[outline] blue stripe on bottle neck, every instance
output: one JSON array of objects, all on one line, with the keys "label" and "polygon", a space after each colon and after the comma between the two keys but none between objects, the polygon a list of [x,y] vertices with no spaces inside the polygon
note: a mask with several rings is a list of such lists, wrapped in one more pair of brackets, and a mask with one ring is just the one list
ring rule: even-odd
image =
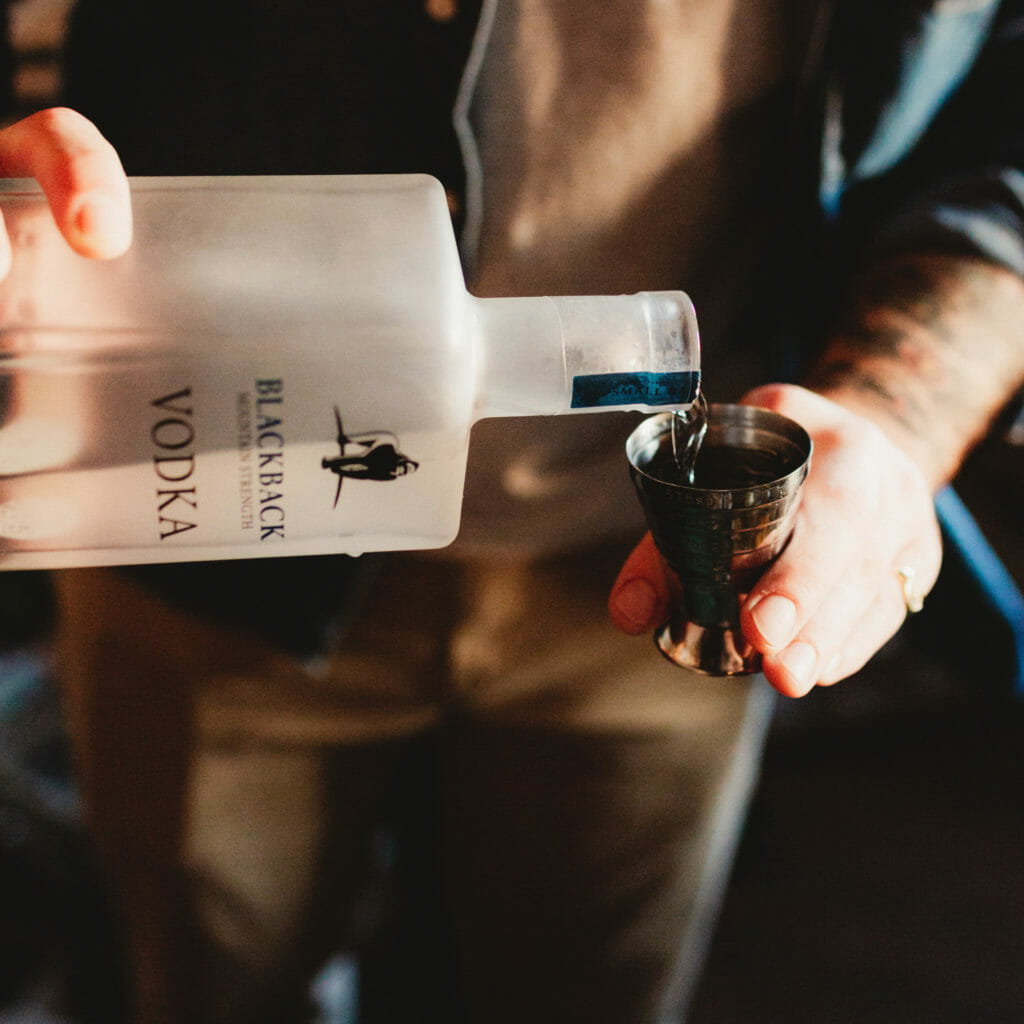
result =
[{"label": "blue stripe on bottle neck", "polygon": [[600,374],[578,375],[573,378],[571,408],[577,409],[636,405],[656,407],[692,404],[697,395],[700,382],[700,371],[675,371],[668,372],[604,373]]}]

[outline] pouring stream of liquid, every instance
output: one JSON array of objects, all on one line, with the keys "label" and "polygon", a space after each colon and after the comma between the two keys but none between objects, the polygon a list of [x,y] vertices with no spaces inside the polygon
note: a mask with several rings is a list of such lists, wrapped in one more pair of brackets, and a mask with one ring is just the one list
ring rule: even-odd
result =
[{"label": "pouring stream of liquid", "polygon": [[702,390],[690,408],[672,413],[671,426],[671,442],[673,458],[683,478],[689,485],[693,485],[697,457],[707,431],[708,419],[708,406]]}]

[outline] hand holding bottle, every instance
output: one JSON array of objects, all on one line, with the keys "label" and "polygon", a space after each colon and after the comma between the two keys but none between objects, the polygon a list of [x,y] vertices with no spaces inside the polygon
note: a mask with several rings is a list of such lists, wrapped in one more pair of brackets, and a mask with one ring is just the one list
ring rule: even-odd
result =
[{"label": "hand holding bottle", "polygon": [[[91,122],[80,114],[65,108],[53,108],[36,113],[0,131],[0,173],[4,177],[36,178],[46,195],[53,215],[63,236],[74,250],[86,256],[102,259],[112,258],[122,254],[131,243],[132,222],[128,183],[116,152]],[[8,234],[0,231],[0,277],[5,276],[10,268],[11,252]]]}]

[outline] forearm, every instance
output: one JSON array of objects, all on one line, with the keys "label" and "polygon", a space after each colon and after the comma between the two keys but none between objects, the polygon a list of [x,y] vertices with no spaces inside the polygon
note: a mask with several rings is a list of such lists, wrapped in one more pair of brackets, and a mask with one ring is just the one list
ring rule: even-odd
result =
[{"label": "forearm", "polygon": [[919,466],[934,489],[951,479],[967,452],[985,433],[995,416],[1024,381],[1024,282],[1016,275],[993,264],[975,258],[924,254],[896,256],[870,270],[858,284],[856,297],[807,381],[808,386],[877,423]]}]

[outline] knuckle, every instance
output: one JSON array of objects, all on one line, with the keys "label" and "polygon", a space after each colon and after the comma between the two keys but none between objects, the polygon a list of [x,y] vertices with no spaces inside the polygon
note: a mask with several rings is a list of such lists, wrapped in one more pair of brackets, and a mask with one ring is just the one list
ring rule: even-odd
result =
[{"label": "knuckle", "polygon": [[44,152],[48,152],[52,158],[58,155],[86,164],[91,163],[93,158],[99,158],[105,163],[116,152],[90,119],[70,108],[64,107],[52,107],[40,111],[30,116],[23,124]]},{"label": "knuckle", "polygon": [[34,129],[52,138],[60,139],[70,135],[79,135],[92,124],[82,115],[70,108],[58,106],[39,111],[27,118],[27,122]]}]

